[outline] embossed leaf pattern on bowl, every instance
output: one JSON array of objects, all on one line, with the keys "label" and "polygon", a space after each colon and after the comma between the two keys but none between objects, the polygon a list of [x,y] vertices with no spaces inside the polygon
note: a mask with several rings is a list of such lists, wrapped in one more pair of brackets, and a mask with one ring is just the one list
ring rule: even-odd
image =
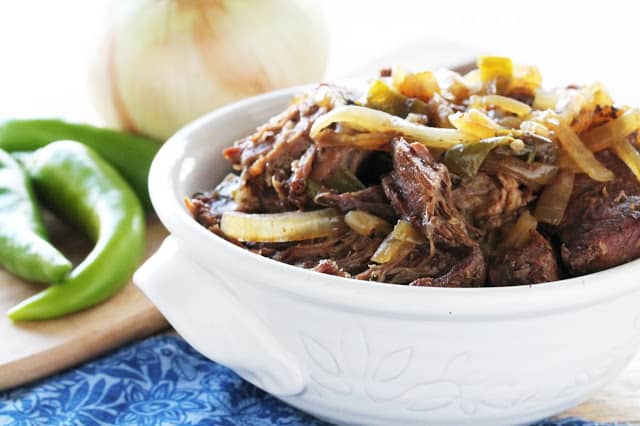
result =
[{"label": "embossed leaf pattern on bowl", "polygon": [[[353,323],[342,330],[338,340],[326,341],[301,333],[301,340],[312,365],[310,378],[323,391],[345,396],[356,393],[376,405],[396,401],[403,401],[406,410],[424,412],[437,410],[456,405],[461,412],[470,415],[476,413],[479,409],[502,410],[529,405],[537,405],[546,400],[566,397],[580,393],[582,388],[605,377],[626,361],[619,356],[630,352],[625,347],[616,347],[604,356],[597,367],[587,371],[576,371],[576,381],[568,386],[559,387],[556,391],[547,388],[540,394],[529,386],[524,386],[517,378],[497,383],[475,366],[472,354],[466,352],[458,353],[436,370],[430,365],[429,371],[441,371],[434,377],[416,377],[414,362],[425,362],[424,356],[418,360],[415,347],[409,346],[373,350],[364,328],[359,323]],[[637,336],[624,345],[638,345]]]},{"label": "embossed leaf pattern on bowl", "polygon": [[305,334],[301,334],[301,339],[306,352],[315,367],[311,375],[311,379],[326,390],[344,395],[357,391],[348,383],[360,383],[364,386],[358,390],[365,394],[369,394],[367,386],[373,382],[385,383],[398,379],[404,374],[411,362],[413,349],[407,348],[396,349],[378,356],[373,356],[365,333],[362,327],[358,325],[353,325],[345,328],[340,336],[338,348],[333,348],[317,339]]},{"label": "embossed leaf pattern on bowl", "polygon": [[373,378],[375,381],[384,383],[399,378],[407,369],[411,362],[413,354],[413,348],[408,347],[406,348],[397,350],[383,356],[376,367],[373,374]]},{"label": "embossed leaf pattern on bowl", "polygon": [[515,385],[504,385],[491,394],[499,397],[499,401],[484,401],[484,386],[488,379],[478,370],[474,368],[472,357],[469,353],[459,353],[443,365],[437,377],[427,378],[416,378],[408,374],[415,357],[415,348],[410,346],[373,352],[363,327],[358,324],[353,324],[343,329],[338,344],[331,345],[321,340],[301,333],[301,339],[306,352],[312,364],[311,380],[318,384],[325,391],[345,396],[355,392],[359,393],[376,405],[398,400],[404,401],[406,410],[415,411],[430,411],[440,409],[457,403],[461,411],[468,414],[476,412],[479,405],[495,408],[515,405],[531,398],[531,393],[525,393]]}]

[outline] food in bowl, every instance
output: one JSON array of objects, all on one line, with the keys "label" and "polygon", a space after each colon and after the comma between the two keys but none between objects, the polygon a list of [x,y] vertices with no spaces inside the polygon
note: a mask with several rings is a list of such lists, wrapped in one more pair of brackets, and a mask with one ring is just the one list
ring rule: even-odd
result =
[{"label": "food in bowl", "polygon": [[240,376],[290,404],[335,424],[381,425],[503,425],[526,424],[559,413],[591,397],[614,378],[635,355],[640,343],[640,287],[637,282],[640,260],[602,271],[549,284],[478,288],[442,288],[372,283],[315,272],[260,256],[215,235],[195,221],[184,204],[184,197],[220,182],[230,168],[220,152],[232,141],[242,137],[287,107],[292,97],[305,89],[292,88],[248,99],[215,111],[188,125],[164,144],[154,160],[149,178],[151,200],[160,220],[170,234],[156,253],[135,273],[134,282],[187,341],[207,357],[236,371]]},{"label": "food in bowl", "polygon": [[210,191],[196,193],[186,199],[187,208],[200,224],[237,245],[272,259],[329,274],[365,280],[418,286],[473,287],[543,283],[599,271],[640,257],[640,155],[637,150],[640,134],[640,110],[616,105],[601,84],[546,90],[537,67],[514,64],[509,58],[480,57],[477,69],[463,75],[447,70],[410,73],[397,68],[383,71],[363,95],[354,90],[325,84],[295,98],[285,111],[223,151],[235,171]]}]

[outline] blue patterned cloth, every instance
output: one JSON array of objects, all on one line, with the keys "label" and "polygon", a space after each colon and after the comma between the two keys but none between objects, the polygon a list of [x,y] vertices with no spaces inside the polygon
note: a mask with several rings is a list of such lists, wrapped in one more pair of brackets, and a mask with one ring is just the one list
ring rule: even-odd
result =
[{"label": "blue patterned cloth", "polygon": [[[293,425],[326,426],[327,424],[293,408],[246,382],[230,370],[204,358],[179,337],[170,335],[161,335],[139,342],[100,359],[26,387],[0,393],[0,425],[24,426],[41,425],[213,425],[256,426]],[[576,419],[566,419],[559,421],[543,421],[536,426],[586,426],[594,424]]]}]

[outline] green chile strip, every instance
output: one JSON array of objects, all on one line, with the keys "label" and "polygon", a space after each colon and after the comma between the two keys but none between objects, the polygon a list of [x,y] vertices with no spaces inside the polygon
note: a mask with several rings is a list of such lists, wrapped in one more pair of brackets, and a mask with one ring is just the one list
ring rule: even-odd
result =
[{"label": "green chile strip", "polygon": [[0,265],[7,270],[24,279],[37,282],[50,283],[62,281],[72,269],[72,264],[57,249],[47,242],[47,234],[38,210],[36,206],[31,184],[24,170],[9,154],[0,149]]},{"label": "green chile strip", "polygon": [[151,205],[148,193],[147,179],[151,162],[161,145],[156,141],[140,136],[109,129],[93,127],[88,125],[71,123],[54,119],[38,119],[34,120],[10,120],[0,123],[0,148],[9,152],[20,151],[33,151],[55,141],[62,140],[73,140],[91,147],[114,167],[118,170],[140,197],[146,209],[150,209]]},{"label": "green chile strip", "polygon": [[24,301],[10,310],[9,317],[15,320],[40,320],[58,317],[87,308],[101,302],[116,293],[127,282],[137,266],[144,252],[145,240],[144,214],[138,198],[121,176],[94,151],[76,142],[60,141],[51,144],[37,151],[29,162],[29,169],[36,191],[43,201],[55,214],[84,232],[95,242],[95,246],[84,261],[74,269],[66,280],[54,285]]},{"label": "green chile strip", "polygon": [[463,177],[475,177],[489,153],[496,147],[501,144],[506,144],[514,140],[510,137],[501,136],[482,140],[477,143],[465,145],[463,144],[456,145],[445,152],[442,162],[446,165],[449,171]]}]

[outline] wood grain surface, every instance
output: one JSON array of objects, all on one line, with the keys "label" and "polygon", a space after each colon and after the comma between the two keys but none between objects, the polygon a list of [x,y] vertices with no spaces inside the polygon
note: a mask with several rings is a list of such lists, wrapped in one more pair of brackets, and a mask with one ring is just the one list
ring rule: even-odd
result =
[{"label": "wood grain surface", "polygon": [[[150,335],[168,327],[166,320],[144,295],[131,283],[106,302],[93,308],[59,319],[46,321],[14,323],[6,317],[5,312],[20,301],[41,290],[43,286],[24,282],[0,269],[0,389],[10,388],[46,376],[97,356],[130,341]],[[76,264],[84,258],[92,246],[88,240],[49,217],[47,222],[54,243]],[[155,217],[148,217],[146,257],[153,253],[167,234]]]}]

